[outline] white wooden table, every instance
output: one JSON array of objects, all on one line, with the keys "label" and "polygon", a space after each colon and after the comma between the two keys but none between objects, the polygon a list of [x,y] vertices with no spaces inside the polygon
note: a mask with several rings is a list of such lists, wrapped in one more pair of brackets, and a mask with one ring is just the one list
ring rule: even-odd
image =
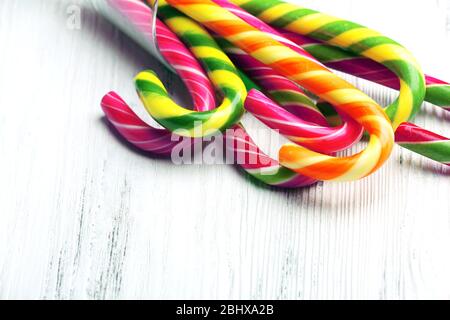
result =
[{"label": "white wooden table", "polygon": [[[0,298],[125,299],[131,298],[288,299],[361,299],[450,298],[450,170],[398,147],[390,160],[380,172],[362,181],[344,184],[327,183],[297,191],[278,191],[253,184],[233,166],[181,166],[137,152],[118,139],[105,123],[99,104],[102,95],[111,89],[117,90],[143,115],[131,78],[144,67],[156,69],[176,92],[180,87],[178,79],[162,70],[153,59],[110,25],[81,0],[0,0],[0,242]],[[414,52],[428,73],[450,80],[450,0],[421,1],[298,0],[306,5],[369,25],[402,42]],[[449,136],[450,116],[427,104],[415,123]],[[359,81],[360,85],[382,103],[387,104],[396,94],[381,87]],[[81,29],[68,28],[67,21],[74,4],[82,9]],[[247,117],[247,123],[256,123]]]}]

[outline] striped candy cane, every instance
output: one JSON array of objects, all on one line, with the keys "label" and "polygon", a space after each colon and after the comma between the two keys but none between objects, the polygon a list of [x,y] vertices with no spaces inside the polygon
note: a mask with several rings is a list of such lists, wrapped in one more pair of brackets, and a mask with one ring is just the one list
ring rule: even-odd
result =
[{"label": "striped candy cane", "polygon": [[[260,93],[251,92],[246,102],[246,109],[271,128],[278,130],[294,142],[301,142],[304,138],[303,133],[297,129],[301,124],[298,118],[286,112],[286,108],[292,99],[299,100],[301,106],[303,101],[302,91],[283,77],[278,75],[271,69],[264,66],[241,50],[224,41],[225,50],[230,56],[246,72],[257,80],[261,86],[265,89],[274,100],[273,102]],[[357,76],[365,76],[371,80],[378,81],[399,90],[400,84],[396,75],[384,66],[367,58],[361,57],[344,50],[301,35],[279,29],[279,33],[257,18],[226,0],[214,0],[214,2],[227,9],[258,29],[272,35],[276,39],[296,50],[292,43],[299,45],[328,66],[342,71],[346,71]],[[409,130],[412,124],[404,123],[398,128],[396,137],[402,137],[397,142],[400,146],[434,160],[445,164],[450,155],[448,151],[446,138],[415,126],[416,130]],[[427,87],[427,100],[440,106],[450,106],[450,91],[446,92],[450,87],[442,81],[426,75]],[[315,113],[304,113],[309,109],[297,108],[291,108],[296,111],[303,111],[303,114],[294,114],[311,122],[317,122],[318,118],[314,117]],[[415,147],[418,144],[404,143],[406,141],[420,141],[420,148]],[[337,113],[331,108],[332,113],[326,115],[331,118]],[[289,99],[287,99],[284,89],[289,88]],[[306,102],[313,103],[306,97]],[[320,144],[321,139],[316,143]],[[295,96],[291,96],[295,91]],[[436,138],[441,140],[436,142]],[[315,134],[319,134],[320,130]]]},{"label": "striped candy cane", "polygon": [[370,133],[370,141],[368,147],[362,152],[354,156],[338,158],[318,153],[296,145],[284,145],[280,151],[280,160],[281,164],[301,174],[320,180],[349,181],[365,177],[376,171],[388,158],[393,148],[394,138],[392,127],[386,115],[378,104],[350,84],[340,78],[310,58],[301,55],[246,23],[227,10],[208,0],[168,0],[168,3],[203,24],[252,56],[261,62],[271,67],[333,105],[339,110],[347,114],[365,128]]},{"label": "striped candy cane", "polygon": [[330,154],[347,149],[358,141],[362,136],[363,132],[361,126],[356,123],[343,113],[344,122],[340,127],[319,126],[304,120],[290,113],[260,92],[255,90],[249,93],[245,105],[246,109],[270,128],[275,129],[292,141],[311,150],[327,154]]},{"label": "striped candy cane", "polygon": [[[268,158],[254,143],[245,131],[239,130],[232,130],[226,137],[228,142],[235,143],[236,147],[234,151],[237,157],[247,159],[251,157],[258,160],[257,162],[248,162],[241,165],[248,173],[259,180],[271,185],[282,187],[298,187],[308,185],[315,181],[305,178],[279,166],[275,160]],[[149,146],[153,150],[152,142],[155,138],[150,127],[139,119],[127,105],[115,94],[112,93],[104,98],[104,108],[114,103],[114,108],[105,109],[105,113],[115,123],[117,123],[117,119],[124,118],[128,120],[121,120],[128,125],[121,126],[121,132],[129,142],[144,150],[148,150]],[[409,140],[418,140],[417,136],[412,138],[410,134],[406,134]],[[401,126],[397,132],[397,135],[401,134],[402,130],[405,126]],[[171,146],[165,151],[170,152]],[[174,146],[178,143],[171,142]],[[245,142],[242,148],[243,141]]]},{"label": "striped candy cane", "polygon": [[[395,138],[396,143],[402,147],[445,165],[449,165],[450,153],[450,139],[424,129],[410,123],[402,123],[397,130]],[[288,126],[291,131],[293,136],[285,135],[292,140],[295,140],[295,129],[299,120],[298,118],[289,114],[281,107],[258,91],[251,89],[261,89],[255,85],[252,85],[251,80],[247,80],[249,84],[248,88],[249,94],[245,104],[247,110],[253,114],[257,118],[273,129],[279,130],[281,133],[284,126]],[[334,121],[338,127],[343,120],[336,113],[332,107],[325,103],[319,107],[326,111],[327,119],[331,122],[336,117],[338,121]]]}]

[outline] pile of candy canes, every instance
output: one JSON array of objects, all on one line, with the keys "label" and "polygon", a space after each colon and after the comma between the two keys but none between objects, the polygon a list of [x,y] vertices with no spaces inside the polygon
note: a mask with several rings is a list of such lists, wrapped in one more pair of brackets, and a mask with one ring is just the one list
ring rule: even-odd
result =
[{"label": "pile of candy canes", "polygon": [[[151,127],[137,116],[118,94],[111,92],[102,99],[102,108],[108,120],[128,142],[145,151],[168,156],[180,142],[173,138],[173,134],[191,138],[192,143],[215,132],[222,132],[229,148],[246,161],[238,163],[248,174],[268,185],[287,188],[307,186],[319,181],[351,181],[367,177],[381,167],[389,157],[395,144],[446,165],[450,165],[450,140],[410,123],[425,101],[450,111],[450,84],[424,74],[419,64],[411,53],[399,43],[369,28],[296,5],[276,0],[98,0],[97,7],[114,15],[114,22],[130,33],[175,72],[182,79],[192,98],[194,110],[180,106],[170,97],[165,87],[153,71],[143,71],[134,79],[137,92],[148,113],[165,129]],[[292,142],[280,148],[278,160],[272,159],[257,147],[240,122],[246,110],[271,129],[276,130]],[[383,107],[329,69],[338,70],[398,90],[398,98],[390,106]],[[337,152],[349,149],[364,137],[368,140],[367,148],[353,156],[336,156]]]}]

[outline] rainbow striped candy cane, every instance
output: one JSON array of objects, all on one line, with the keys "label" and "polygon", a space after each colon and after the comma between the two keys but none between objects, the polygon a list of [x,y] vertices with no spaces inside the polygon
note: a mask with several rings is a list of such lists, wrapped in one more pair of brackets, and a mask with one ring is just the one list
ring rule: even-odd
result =
[{"label": "rainbow striped candy cane", "polygon": [[[398,90],[400,89],[400,84],[397,76],[390,70],[381,64],[343,49],[304,36],[280,29],[280,33],[285,37],[299,45],[318,60],[330,68],[340,71]],[[425,74],[426,86],[426,93],[425,100],[450,112],[450,83]]]},{"label": "rainbow striped candy cane", "polygon": [[[292,141],[296,142],[297,137],[301,139],[305,136],[303,133],[298,133],[298,127],[302,125],[304,121],[286,111],[285,108],[280,106],[270,99],[257,91],[250,91],[245,104],[246,110],[250,112],[256,117],[271,128],[277,130],[286,136]],[[450,143],[449,139],[409,123],[402,123],[396,131],[396,143],[402,147],[436,161],[448,165],[450,161]],[[331,108],[332,112],[327,114],[328,117],[332,116],[337,113]],[[325,136],[321,136],[318,143],[322,142]],[[319,134],[321,128],[318,128],[317,134]],[[278,99],[273,100],[279,103]],[[338,117],[341,123],[341,119]]]},{"label": "rainbow striped candy cane", "polygon": [[[183,81],[191,95],[195,110],[203,111],[215,109],[215,102],[214,91],[208,78],[204,73],[200,65],[191,53],[172,31],[167,28],[161,21],[156,20],[156,39],[159,47],[159,51],[162,56],[173,68]],[[140,119],[117,93],[109,92],[102,100],[101,105],[107,119],[123,137],[138,148],[142,150],[166,156],[170,156],[172,149],[179,143],[172,140],[171,132],[163,129],[153,128]],[[115,10],[123,20],[121,24],[125,23],[134,26],[135,30],[141,33],[142,38],[149,42],[153,41],[152,36],[153,25],[149,22],[153,20],[153,13],[150,8],[138,0],[108,0],[109,9]],[[149,52],[155,54],[154,50]]]},{"label": "rainbow striped candy cane", "polygon": [[318,153],[296,145],[284,145],[280,151],[280,160],[281,164],[303,175],[320,180],[349,181],[360,179],[365,177],[376,171],[388,158],[393,148],[394,138],[392,127],[386,115],[378,104],[350,84],[340,78],[313,60],[309,56],[301,55],[248,24],[227,10],[208,0],[170,0],[167,2],[206,26],[249,54],[328,102],[355,120],[369,132],[370,140],[368,147],[363,151],[353,156],[338,158]]},{"label": "rainbow striped candy cane", "polygon": [[247,94],[245,87],[236,69],[229,59],[221,50],[214,40],[204,28],[182,14],[176,11],[167,12],[170,7],[164,5],[164,1],[160,1],[158,15],[164,17],[165,24],[184,41],[204,66],[212,83],[223,96],[223,103],[217,108],[210,111],[198,112],[183,108],[173,101],[169,96],[166,89],[153,71],[145,71],[138,74],[135,80],[136,88],[146,109],[157,122],[167,129],[180,135],[190,137],[201,137],[213,134],[219,130],[223,131],[239,122],[244,112],[243,104]]},{"label": "rainbow striped candy cane", "polygon": [[355,23],[327,15],[310,9],[304,8],[278,0],[230,0],[235,4],[258,17],[270,25],[326,42],[332,45],[340,47],[373,60],[382,64],[395,73],[400,80],[400,89],[399,98],[385,110],[392,120],[394,129],[398,128],[401,123],[413,118],[420,109],[425,96],[425,80],[421,68],[412,54],[401,45],[377,32]]}]

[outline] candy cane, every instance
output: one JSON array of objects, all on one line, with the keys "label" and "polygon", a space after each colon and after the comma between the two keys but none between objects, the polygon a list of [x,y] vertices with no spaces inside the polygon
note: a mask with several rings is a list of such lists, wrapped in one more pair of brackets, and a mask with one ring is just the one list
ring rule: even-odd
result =
[{"label": "candy cane", "polygon": [[214,110],[203,112],[198,112],[183,108],[174,102],[169,96],[166,89],[154,72],[148,71],[141,72],[135,79],[136,88],[144,105],[152,117],[166,129],[184,136],[193,137],[200,137],[213,134],[218,130],[222,131],[238,123],[244,112],[243,104],[247,94],[245,87],[236,69],[232,63],[205,29],[198,24],[177,11],[165,6],[163,1],[160,1],[158,15],[162,16],[166,25],[182,39],[199,59],[207,71],[209,77],[215,88],[219,90],[224,97],[221,105]]},{"label": "candy cane", "polygon": [[362,152],[354,156],[338,158],[318,153],[296,145],[284,145],[280,151],[280,160],[281,164],[301,174],[320,180],[350,181],[365,177],[376,171],[388,158],[393,148],[394,138],[392,127],[386,115],[378,104],[354,87],[311,59],[299,54],[251,26],[225,9],[208,0],[169,0],[168,3],[203,24],[252,56],[261,62],[271,67],[333,105],[341,111],[347,114],[363,126],[370,133],[370,141],[368,147]]},{"label": "candy cane", "polygon": [[421,68],[414,57],[401,45],[377,32],[355,23],[334,17],[315,11],[277,0],[231,0],[236,4],[273,26],[310,37],[348,50],[356,54],[364,56],[382,64],[395,73],[400,80],[400,90],[399,97],[386,111],[393,122],[394,130],[403,122],[412,118],[419,111],[425,96],[425,80]]},{"label": "candy cane", "polygon": [[[402,123],[396,131],[395,140],[398,145],[409,150],[445,165],[449,165],[450,159],[450,139],[424,129],[410,123]],[[245,105],[246,109],[261,121],[273,129],[278,130],[294,142],[296,139],[296,134],[295,130],[298,124],[301,120],[291,114],[287,113],[284,107],[280,106],[274,102],[280,103],[277,99],[271,100],[260,92],[250,89],[260,89],[255,85],[248,87],[249,93]],[[341,125],[342,120],[330,105],[319,102],[318,105],[323,104],[319,107],[325,111],[330,124],[335,116],[338,121],[334,122],[336,126]],[[291,135],[282,131],[286,125]]]},{"label": "candy cane", "polygon": [[[246,109],[250,112],[257,118],[271,128],[277,130],[291,140],[301,143],[304,138],[304,133],[298,133],[297,129],[304,121],[286,111],[284,107],[280,106],[274,102],[280,103],[277,99],[273,101],[258,91],[253,90],[249,92],[245,105]],[[396,131],[395,140],[398,145],[409,150],[445,165],[449,165],[450,161],[450,139],[424,129],[410,123],[402,123]],[[326,114],[329,121],[337,114],[331,106],[325,105],[331,110]],[[326,135],[322,135],[317,142],[319,145],[322,141],[325,143]],[[338,127],[342,122],[342,117],[336,116],[339,120]],[[316,132],[319,136],[321,130],[320,126]]]},{"label": "candy cane", "polygon": [[[404,148],[445,165],[449,165],[450,161],[450,139],[429,131],[410,123],[402,123],[397,130],[395,136],[395,140],[397,144]],[[291,114],[287,113],[285,109],[278,105],[274,101],[278,102],[277,99],[271,100],[258,91],[250,90],[245,105],[246,109],[250,112],[257,118],[273,129],[279,130],[283,134],[283,127],[287,126],[287,130],[290,130],[290,135],[284,132],[285,136],[294,141],[296,140],[296,134],[295,130],[298,123],[301,120]],[[322,108],[327,107],[327,118],[329,121],[337,114],[332,107],[327,104],[320,107]],[[335,123],[338,127],[342,122],[341,117],[337,116],[339,122]]]},{"label": "candy cane", "polygon": [[[331,68],[340,71],[398,90],[400,89],[400,83],[397,76],[393,72],[382,65],[369,59],[354,54],[350,52],[304,36],[280,29],[280,33],[292,41],[299,45],[318,60]],[[450,84],[429,75],[425,75],[426,85],[426,93],[425,100],[450,112]]]},{"label": "candy cane", "polygon": [[[220,43],[225,52],[247,73],[279,103],[283,106],[276,105],[266,98],[268,105],[258,104],[255,92],[251,100],[246,99],[246,109],[271,128],[275,129],[292,141],[315,151],[330,154],[347,149],[359,141],[362,135],[362,127],[350,118],[344,116],[346,121],[343,125],[336,128],[330,127],[321,113],[315,106],[314,102],[293,82],[278,74],[271,69],[250,56],[246,52],[235,47],[228,42],[222,39]],[[226,0],[214,0],[215,3],[235,14],[243,20],[261,31],[265,32],[273,38],[290,47],[300,54],[305,54],[303,49],[285,38],[271,27]],[[295,110],[295,115],[288,111],[291,110]],[[317,122],[320,126],[312,125]]]},{"label": "candy cane", "polygon": [[[312,184],[314,181],[296,174],[280,166],[273,160],[268,158],[254,143],[245,131],[233,130],[231,134],[227,133],[227,141],[233,141],[238,145],[244,140],[249,148],[244,148],[234,149],[238,157],[247,157],[257,155],[256,159],[262,159],[255,164],[244,163],[242,166],[249,174],[262,181],[268,184],[283,187],[298,187]],[[116,105],[108,110],[110,119],[114,119],[115,124],[118,118],[128,118],[123,122],[128,124],[121,127],[122,133],[129,142],[144,150],[151,146],[152,136],[152,131],[150,127],[139,119],[127,105],[115,94],[111,93],[105,97],[104,102],[110,104],[115,103]],[[397,132],[399,135],[403,126],[401,126]],[[172,147],[168,147],[166,151],[169,153]],[[178,143],[169,141],[174,145]],[[276,172],[276,174],[268,174],[271,172]],[[139,135],[144,138],[138,139]],[[128,134],[125,129],[130,130]],[[418,139],[409,137],[408,139]],[[268,162],[272,166],[267,166]],[[150,133],[146,131],[150,129]]]},{"label": "candy cane", "polygon": [[[156,20],[156,38],[159,48],[159,52],[148,50],[155,55],[160,54],[173,68],[183,81],[191,95],[194,105],[194,109],[201,111],[211,110],[215,108],[214,91],[208,78],[200,65],[191,53],[172,31],[167,28],[161,21]],[[138,148],[142,150],[168,156],[178,143],[173,141],[171,132],[161,129],[151,127],[140,119],[117,93],[111,92],[102,99],[101,105],[106,117],[109,121],[123,137]],[[119,21],[120,25],[128,24],[133,26],[148,43],[152,42],[152,24],[153,14],[150,8],[138,0],[108,0],[109,7],[105,8],[117,12],[123,21]]]}]

